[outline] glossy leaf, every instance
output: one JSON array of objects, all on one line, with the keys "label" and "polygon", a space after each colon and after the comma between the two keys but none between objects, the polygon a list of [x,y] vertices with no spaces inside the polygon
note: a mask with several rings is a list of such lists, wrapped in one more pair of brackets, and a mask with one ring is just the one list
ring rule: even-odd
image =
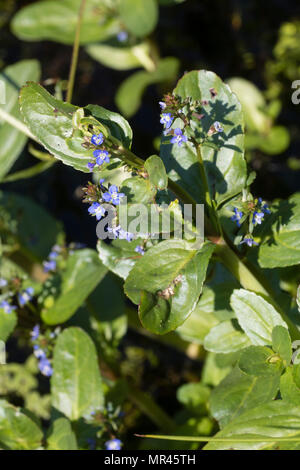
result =
[{"label": "glossy leaf", "polygon": [[[0,109],[4,110],[12,116],[20,120],[22,119],[20,113],[18,100],[20,88],[29,80],[38,81],[40,77],[40,69],[39,62],[35,60],[24,60],[5,68],[0,74],[0,82],[1,82],[5,92],[5,104],[0,104]],[[25,146],[27,139],[25,135],[9,124],[5,122],[0,122],[0,139],[1,143],[0,152],[0,180],[4,177],[11,168]]]},{"label": "glossy leaf", "polygon": [[[134,303],[139,304],[139,317],[144,327],[157,334],[164,334],[176,328],[183,323],[193,310],[201,293],[206,274],[207,267],[214,248],[212,244],[204,244],[200,251],[190,250],[184,240],[165,240],[152,248],[136,263],[125,282],[125,292]],[[168,297],[168,289],[173,286],[173,293]],[[161,293],[167,290],[166,297]]]},{"label": "glossy leaf", "polygon": [[139,241],[137,240],[129,243],[129,242],[122,240],[114,240],[110,245],[101,240],[99,240],[97,246],[98,251],[100,259],[105,266],[111,271],[115,274],[124,279],[126,279],[129,273],[139,258],[140,257],[136,251],[135,253],[135,248],[139,245]]},{"label": "glossy leaf", "polygon": [[42,308],[42,317],[45,323],[52,325],[63,323],[71,317],[81,305],[105,275],[107,271],[98,258],[96,251],[89,249],[83,249],[74,252],[67,260],[66,267],[61,276],[58,274],[45,283],[44,289],[41,296]]},{"label": "glossy leaf", "polygon": [[275,352],[279,354],[281,358],[285,361],[287,365],[290,363],[292,355],[292,347],[290,335],[288,330],[282,326],[279,325],[273,328],[272,335],[272,347]]},{"label": "glossy leaf", "polygon": [[18,450],[37,450],[41,445],[43,434],[39,427],[27,416],[18,408],[16,408],[4,400],[0,400],[0,447],[5,449]]},{"label": "glossy leaf", "polygon": [[272,356],[274,359],[274,352],[269,348],[262,346],[250,346],[242,351],[238,364],[240,369],[245,373],[249,375],[256,376],[273,376],[277,375],[279,376],[283,368],[282,361],[278,360],[274,361],[271,360]]},{"label": "glossy leaf", "polygon": [[[202,108],[201,112],[205,115],[201,122],[206,133],[215,121],[219,121],[224,129],[223,133],[216,135],[210,140],[214,147],[202,145],[201,151],[211,195],[219,204],[241,191],[245,186],[247,175],[246,162],[244,158],[244,127],[242,110],[239,102],[228,86],[224,84],[220,78],[212,72],[203,70],[189,72],[179,81],[174,93],[183,98],[190,97],[194,100],[205,100],[210,103]],[[164,137],[161,146],[161,156],[166,166],[169,177],[181,186],[198,202],[204,202],[203,184],[200,176],[198,157],[194,147],[189,142],[181,147],[170,144],[168,137]],[[215,98],[211,97],[210,88],[214,88],[218,94]],[[195,119],[193,126],[199,126],[199,121]],[[175,122],[174,126],[178,126]]]},{"label": "glossy leaf", "polygon": [[300,406],[300,389],[297,385],[294,379],[293,371],[293,367],[289,367],[281,377],[280,382],[280,392],[282,399],[286,401],[288,403]]},{"label": "glossy leaf", "polygon": [[212,416],[217,420],[222,428],[231,421],[244,412],[263,403],[267,403],[276,397],[279,387],[279,374],[272,376],[253,376],[245,374],[236,367],[212,392],[210,403]]},{"label": "glossy leaf", "polygon": [[274,204],[272,210],[273,214],[269,218],[261,235],[266,234],[266,238],[259,248],[259,263],[261,267],[268,268],[292,266],[300,263],[300,194],[294,194],[289,200]]},{"label": "glossy leaf", "polygon": [[241,327],[254,345],[272,345],[272,331],[275,326],[280,325],[287,328],[286,324],[282,319],[280,315],[273,306],[260,296],[252,292],[243,289],[235,290],[231,297],[231,305],[235,313]]},{"label": "glossy leaf", "polygon": [[251,344],[249,338],[231,321],[224,321],[213,327],[205,338],[204,341],[204,348],[208,351],[227,354],[233,352],[239,351],[239,350],[244,348]]},{"label": "glossy leaf", "polygon": [[[74,41],[80,3],[80,0],[48,0],[46,1],[39,1],[20,9],[14,17],[11,25],[13,33],[22,40],[33,41],[50,40],[72,45]],[[118,33],[120,29],[118,19],[107,16],[100,7],[106,4],[104,0],[87,0],[85,10],[82,21],[80,40],[81,44],[98,41],[102,41],[109,37]]]},{"label": "glossy leaf", "polygon": [[59,336],[54,349],[53,364],[54,371],[51,380],[51,389],[52,403],[55,408],[67,416],[71,421],[75,421],[84,416],[88,416],[103,405],[103,395],[102,386],[95,346],[90,338],[84,331],[79,328],[72,327],[63,331]]},{"label": "glossy leaf", "polygon": [[162,190],[167,189],[168,185],[168,179],[165,167],[161,159],[157,155],[153,155],[147,159],[144,166],[149,176],[150,181],[157,189]]},{"label": "glossy leaf", "polygon": [[77,450],[77,445],[75,433],[73,431],[70,423],[68,419],[64,418],[59,418],[54,421],[49,432],[49,436],[47,440],[47,450]]},{"label": "glossy leaf", "polygon": [[205,446],[203,450],[264,450],[277,448],[281,448],[282,444],[275,439],[278,438],[300,438],[300,407],[278,400],[273,402],[261,405],[244,413],[240,416],[230,422],[225,428],[215,435],[216,438],[226,438],[229,442],[222,442],[212,441]]}]

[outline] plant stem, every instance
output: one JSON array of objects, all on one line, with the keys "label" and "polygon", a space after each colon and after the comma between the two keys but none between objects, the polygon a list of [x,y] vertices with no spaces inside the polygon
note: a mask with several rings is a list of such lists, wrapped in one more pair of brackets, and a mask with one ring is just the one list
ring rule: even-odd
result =
[{"label": "plant stem", "polygon": [[81,0],[81,2],[78,15],[78,19],[75,36],[72,55],[70,70],[69,76],[67,93],[66,100],[67,102],[71,102],[73,94],[74,85],[77,66],[80,42],[80,37],[81,25],[84,11],[86,4],[86,0]]},{"label": "plant stem", "polygon": [[4,120],[9,124],[24,134],[28,137],[37,142],[39,142],[38,141],[25,124],[5,111],[4,109],[0,108],[0,117]]}]

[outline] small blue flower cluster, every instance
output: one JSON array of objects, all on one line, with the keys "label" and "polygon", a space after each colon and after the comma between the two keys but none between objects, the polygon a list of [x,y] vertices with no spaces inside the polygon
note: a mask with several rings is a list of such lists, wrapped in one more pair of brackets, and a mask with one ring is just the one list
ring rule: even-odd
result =
[{"label": "small blue flower cluster", "polygon": [[[249,202],[243,203],[244,210],[235,206],[233,210],[235,212],[230,219],[235,222],[240,229],[242,223],[248,219],[249,221],[249,231],[252,232],[253,228],[250,228],[262,224],[265,214],[270,214],[271,212],[267,203],[260,198],[259,198],[253,202]],[[251,234],[247,234],[240,242],[240,244],[246,244],[250,247],[258,245],[258,244],[253,238]]]},{"label": "small blue flower cluster", "polygon": [[105,443],[106,450],[121,450],[122,444],[121,440],[115,438],[110,440]]},{"label": "small blue flower cluster", "polygon": [[[187,137],[185,136],[180,128],[177,128],[173,130],[170,129],[172,124],[174,120],[174,118],[170,112],[166,112],[168,113],[162,113],[161,116],[160,123],[164,125],[164,135],[172,135],[171,143],[176,144],[180,147],[185,143],[188,141]],[[161,102],[158,103],[163,111],[166,107],[166,103],[165,103],[161,101]]]},{"label": "small blue flower cluster", "polygon": [[[35,357],[39,360],[38,365],[40,371],[42,375],[48,377],[52,376],[53,372],[53,370],[50,362],[45,352],[40,345],[35,343],[33,346],[34,353]],[[40,329],[39,325],[35,325],[32,331],[31,332],[31,340],[33,343],[39,340],[40,336]]]},{"label": "small blue flower cluster", "polygon": [[[87,164],[87,168],[92,172],[93,171],[95,167],[100,167],[105,163],[109,163],[110,161],[110,155],[108,151],[103,149],[97,149],[93,151],[93,155],[94,159],[93,161]],[[97,134],[94,134],[91,139],[91,143],[96,146],[99,146],[103,144],[104,140],[104,135],[101,133]]]},{"label": "small blue flower cluster", "polygon": [[43,264],[44,268],[44,272],[48,273],[48,272],[52,271],[52,272],[56,270],[57,266],[57,259],[59,255],[61,252],[61,247],[58,245],[54,245],[51,250],[51,251],[48,256],[48,260],[44,261]]},{"label": "small blue flower cluster", "polygon": [[4,300],[0,302],[0,308],[2,308],[6,314],[11,314],[17,307],[13,305],[11,305],[8,301]]},{"label": "small blue flower cluster", "polygon": [[[17,297],[20,308],[22,308],[32,300],[34,292],[34,289],[31,287],[29,287],[19,292],[18,291]],[[17,309],[17,306],[11,304],[11,301],[14,295],[14,293],[10,291],[9,290],[6,294],[6,298],[3,299],[0,303],[0,308],[2,308],[6,314],[10,314],[15,310]],[[7,287],[8,285],[8,281],[2,278],[0,278],[0,288],[2,289]]]}]

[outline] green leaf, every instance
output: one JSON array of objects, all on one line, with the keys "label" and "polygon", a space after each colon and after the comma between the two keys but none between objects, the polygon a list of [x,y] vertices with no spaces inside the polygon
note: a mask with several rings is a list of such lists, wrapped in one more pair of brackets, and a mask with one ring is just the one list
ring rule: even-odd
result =
[{"label": "green leaf", "polygon": [[241,327],[254,345],[272,345],[272,331],[275,326],[280,325],[287,328],[286,324],[282,319],[280,315],[273,306],[260,296],[252,292],[242,289],[233,291],[230,302]]},{"label": "green leaf", "polygon": [[300,284],[297,291],[297,300],[296,298],[297,302],[299,313],[300,311]]},{"label": "green leaf", "polygon": [[210,403],[211,407],[211,412],[215,419],[217,419],[222,428],[242,413],[263,403],[267,403],[276,397],[279,387],[279,374],[271,376],[253,376],[245,374],[237,367],[212,391]]},{"label": "green leaf", "polygon": [[[207,267],[214,248],[210,243],[204,244],[200,251],[188,249],[188,244],[183,240],[166,240],[153,247],[141,258],[137,262],[127,277],[124,288],[125,292],[134,303],[139,304],[139,317],[144,327],[157,334],[164,334],[176,328],[185,321],[195,307],[202,290],[203,283],[205,279]],[[172,286],[173,292],[169,297],[168,291]]]},{"label": "green leaf", "polygon": [[81,417],[89,415],[103,405],[103,396],[102,385],[95,346],[90,338],[81,328],[72,327],[63,331],[59,336],[54,349],[53,364],[53,375],[51,379],[51,387],[52,403],[55,408],[63,413],[72,421],[76,421]]},{"label": "green leaf", "polygon": [[5,313],[4,309],[0,308],[0,341],[6,341],[10,335],[14,330],[17,323],[17,317],[15,313],[13,312],[10,314]]},{"label": "green leaf", "polygon": [[297,385],[294,379],[293,371],[293,367],[288,367],[285,372],[281,377],[280,382],[280,393],[283,400],[291,404],[295,405],[300,406],[300,389]]},{"label": "green leaf", "polygon": [[41,445],[41,441],[43,437],[43,433],[35,423],[18,408],[16,408],[4,400],[0,400],[0,447],[13,450],[37,450]]},{"label": "green leaf", "polygon": [[168,185],[168,179],[165,167],[161,159],[157,155],[153,155],[147,159],[144,166],[149,176],[150,181],[157,189],[162,190],[167,189]]},{"label": "green leaf", "polygon": [[[4,87],[5,99],[5,104],[0,104],[0,109],[2,109],[14,117],[20,120],[22,119],[20,113],[18,100],[20,88],[29,80],[38,81],[40,77],[40,66],[38,61],[34,60],[24,60],[5,68],[0,74],[0,79],[1,87]],[[0,154],[0,180],[6,175],[25,146],[27,138],[24,134],[6,122],[0,122],[0,139],[1,143]]]},{"label": "green leaf", "polygon": [[119,114],[108,110],[98,105],[87,105],[84,109],[110,130],[112,136],[121,141],[124,147],[129,148],[131,147],[132,139],[133,135],[132,130],[127,120],[126,120]]},{"label": "green leaf", "polygon": [[300,194],[294,194],[289,200],[276,203],[272,208],[272,215],[266,220],[266,224],[260,236],[267,235],[265,241],[260,245],[259,252],[259,263],[261,267],[268,268],[292,266],[300,263]]},{"label": "green leaf", "polygon": [[250,346],[242,351],[238,364],[240,369],[245,373],[249,375],[258,376],[262,376],[279,375],[279,377],[283,367],[282,361],[277,359],[275,362],[270,360],[274,355],[273,351],[269,348],[262,346]]},{"label": "green leaf", "polygon": [[220,323],[212,328],[204,340],[204,348],[208,351],[227,354],[233,352],[239,351],[239,350],[244,348],[251,344],[247,336],[235,325],[233,321],[228,320]]},{"label": "green leaf", "polygon": [[0,192],[0,206],[9,214],[13,214],[16,221],[16,234],[17,242],[21,245],[24,252],[38,261],[44,260],[48,255],[52,247],[56,242],[58,237],[63,235],[61,224],[58,222],[40,206],[31,200],[23,196],[10,192]]},{"label": "green leaf", "polygon": [[139,257],[135,251],[136,246],[140,244],[139,239],[132,242],[128,242],[125,240],[114,240],[110,245],[101,240],[98,240],[97,247],[99,253],[99,257],[102,262],[108,269],[121,278],[126,279],[129,273],[135,264]]},{"label": "green leaf", "polygon": [[106,66],[116,70],[127,70],[135,68],[139,68],[144,65],[145,60],[150,62],[149,54],[150,52],[149,43],[143,42],[131,47],[124,46],[122,47],[109,44],[91,44],[86,47],[87,53],[95,60]]},{"label": "green leaf", "polygon": [[[205,446],[203,450],[259,450],[277,448],[281,448],[280,441],[276,441],[276,438],[300,438],[300,407],[279,400],[273,402],[261,405],[244,413],[240,416],[233,420],[221,431],[214,436],[219,439],[226,438],[229,442],[222,442],[212,441]],[[274,441],[270,440],[274,437]]]},{"label": "green leaf", "polygon": [[[20,102],[21,111],[25,121],[31,131],[39,141],[48,151],[65,164],[69,165],[78,170],[85,172],[89,171],[86,166],[91,158],[91,152],[84,149],[81,145],[84,141],[82,137],[79,141],[73,138],[73,114],[79,108],[72,105],[56,99],[51,95],[42,87],[35,83],[29,83],[21,89]],[[107,125],[113,137],[118,138],[126,147],[130,146],[132,138],[132,131],[127,121],[118,114],[109,111],[95,105],[89,105],[84,109],[90,114],[100,121],[103,125]]]},{"label": "green leaf", "polygon": [[[34,3],[19,10],[14,17],[11,26],[13,33],[20,39],[30,41],[50,40],[67,44],[73,44],[75,37],[75,32],[78,19],[78,14],[81,0],[48,0]],[[81,44],[98,41],[102,41],[109,37],[118,33],[120,28],[117,18],[110,17],[103,11],[104,0],[87,0],[81,26],[80,41]]]},{"label": "green leaf", "polygon": [[139,37],[146,36],[151,33],[154,29],[157,23],[158,17],[158,6],[156,0],[120,0],[119,8],[121,19],[125,25],[129,32]]},{"label": "green leaf", "polygon": [[275,326],[272,332],[272,344],[273,350],[279,354],[281,358],[285,361],[287,365],[291,362],[292,354],[292,347],[290,335],[288,330],[282,326],[278,325],[279,326]]},{"label": "green leaf", "polygon": [[[209,139],[213,146],[202,145],[201,151],[211,195],[219,204],[238,193],[244,188],[247,178],[247,170],[244,155],[244,126],[241,106],[237,99],[228,86],[224,84],[220,78],[212,72],[203,70],[189,72],[179,81],[174,93],[185,99],[190,97],[194,100],[206,100],[210,103],[202,108],[201,112],[206,116],[200,121],[206,134],[213,123],[218,120],[224,129],[223,134],[218,134]],[[198,202],[204,202],[203,185],[198,167],[199,161],[195,148],[190,142],[181,147],[170,144],[168,137],[162,137],[161,156],[166,166],[169,177],[181,186]],[[198,129],[199,121],[196,117],[192,121],[192,126]],[[215,98],[211,97],[210,88],[214,88],[218,94]],[[173,127],[178,127],[176,121]]]},{"label": "green leaf", "polygon": [[283,126],[273,126],[267,134],[262,136],[259,142],[258,148],[262,151],[268,155],[276,155],[282,153],[289,147],[290,143],[290,135],[288,130]]},{"label": "green leaf", "polygon": [[133,74],[123,82],[119,88],[115,97],[116,103],[121,112],[126,116],[130,117],[134,115],[140,107],[143,94],[145,90],[149,85],[164,82],[172,82],[176,79],[179,67],[179,60],[173,57],[167,57],[159,61],[155,70],[150,72],[146,71],[139,71]]},{"label": "green leaf", "polygon": [[64,418],[59,418],[54,421],[51,427],[47,441],[47,450],[77,450],[77,445],[75,433],[73,431],[70,423],[68,419]]},{"label": "green leaf", "polygon": [[104,276],[108,272],[98,258],[96,251],[89,249],[82,249],[74,252],[67,260],[66,267],[61,276],[58,274],[46,281],[40,300],[43,304],[42,317],[45,323],[52,325],[63,323],[71,317],[94,289]]}]

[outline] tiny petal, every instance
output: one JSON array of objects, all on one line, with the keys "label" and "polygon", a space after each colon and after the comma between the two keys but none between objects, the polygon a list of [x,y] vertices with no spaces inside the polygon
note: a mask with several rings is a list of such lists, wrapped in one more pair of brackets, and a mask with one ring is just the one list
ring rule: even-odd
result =
[{"label": "tiny petal", "polygon": [[7,281],[5,279],[1,278],[0,279],[0,288],[2,288],[6,286],[7,286]]},{"label": "tiny petal", "polygon": [[97,134],[99,135],[95,134],[93,135],[91,139],[91,143],[95,145],[101,145],[104,141],[104,135],[101,133]]},{"label": "tiny petal", "polygon": [[106,450],[121,450],[122,442],[118,439],[111,439],[105,443]]}]

